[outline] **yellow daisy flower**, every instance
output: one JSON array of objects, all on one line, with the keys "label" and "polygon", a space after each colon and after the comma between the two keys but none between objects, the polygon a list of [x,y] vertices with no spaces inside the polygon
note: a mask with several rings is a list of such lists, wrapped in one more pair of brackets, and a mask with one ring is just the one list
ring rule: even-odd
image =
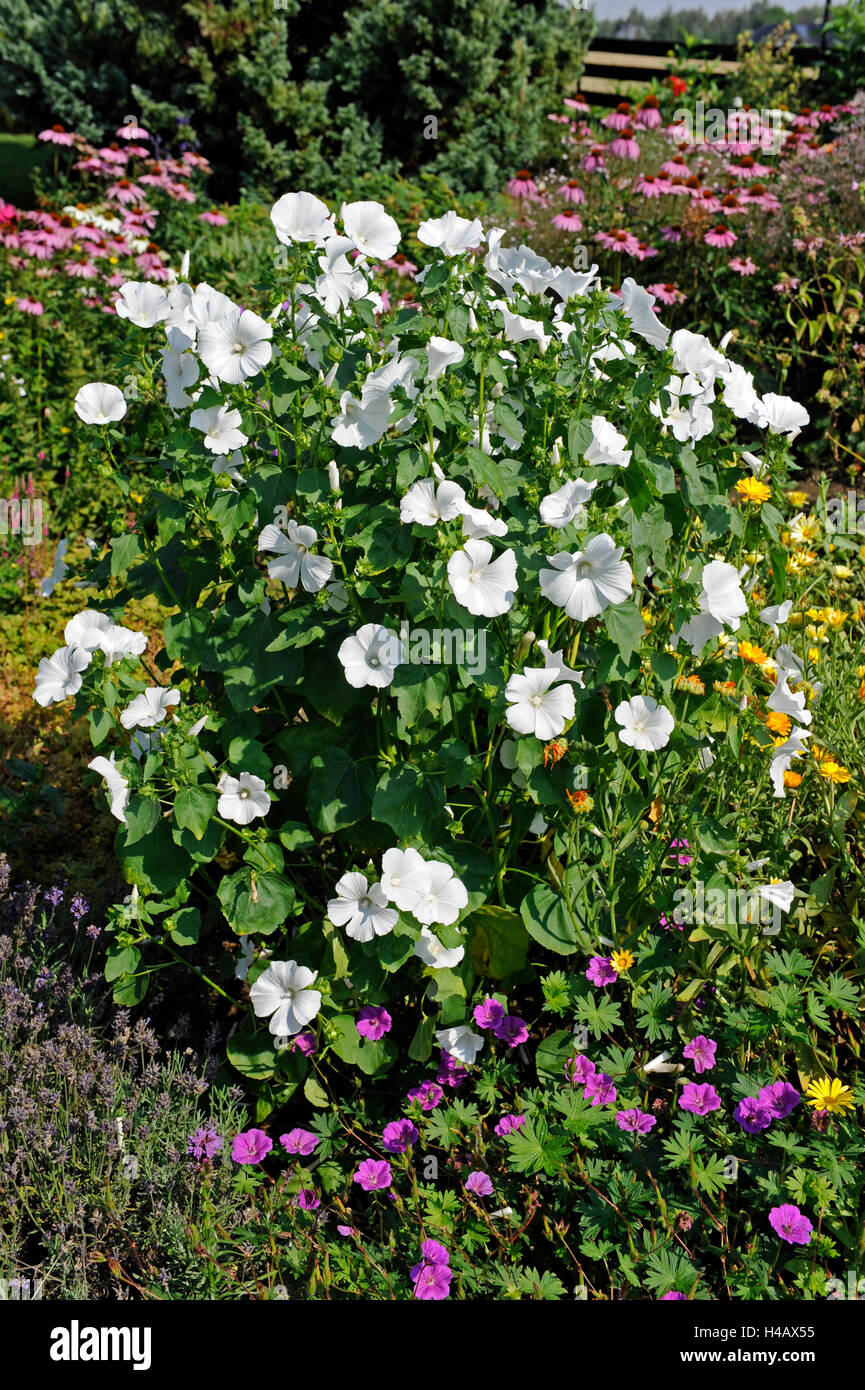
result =
[{"label": "yellow daisy flower", "polygon": [[785,494],[788,502],[798,510],[810,503],[810,499],[807,493],[801,490],[794,489]]},{"label": "yellow daisy flower", "polygon": [[827,749],[815,747],[811,750],[820,773],[825,779],[835,784],[842,784],[851,780],[851,773],[839,763]]},{"label": "yellow daisy flower", "polygon": [[741,498],[760,506],[771,497],[771,487],[765,483],[753,477],[738,480],[734,487]]},{"label": "yellow daisy flower", "polygon": [[810,1082],[805,1093],[810,1097],[808,1104],[818,1110],[825,1111],[831,1114],[842,1113],[847,1108],[855,1108],[855,1103],[852,1091],[837,1078],[824,1077]]},{"label": "yellow daisy flower", "polygon": [[612,967],[620,974],[625,972],[631,968],[635,962],[635,955],[628,950],[612,951],[610,959]]},{"label": "yellow daisy flower", "polygon": [[740,640],[738,643],[738,655],[742,660],[758,665],[762,665],[769,659],[767,653],[759,646],[746,640]]}]

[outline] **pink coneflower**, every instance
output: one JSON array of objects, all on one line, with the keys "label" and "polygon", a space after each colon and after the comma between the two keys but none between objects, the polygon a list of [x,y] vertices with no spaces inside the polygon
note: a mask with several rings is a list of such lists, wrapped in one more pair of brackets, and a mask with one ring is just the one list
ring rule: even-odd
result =
[{"label": "pink coneflower", "polygon": [[9,223],[16,219],[18,214],[15,206],[0,199],[0,223]]},{"label": "pink coneflower", "polygon": [[654,95],[650,94],[642,101],[635,114],[634,121],[646,129],[658,128],[662,123],[658,100]]},{"label": "pink coneflower", "polygon": [[562,185],[557,191],[558,195],[564,198],[566,202],[577,204],[585,202],[585,193],[575,180],[570,180]]},{"label": "pink coneflower", "polygon": [[604,161],[607,148],[606,144],[597,144],[592,146],[589,152],[584,159],[582,166],[587,173],[604,170],[606,166]]},{"label": "pink coneflower", "polygon": [[538,189],[529,171],[521,168],[516,174],[506,185],[507,192],[514,198],[526,198],[532,200],[536,199],[538,195]]},{"label": "pink coneflower", "polygon": [[750,257],[733,257],[729,263],[729,268],[744,277],[752,275],[756,272],[757,266]]},{"label": "pink coneflower", "polygon": [[547,118],[551,122],[569,125],[570,123],[569,119],[567,116],[555,113],[548,113]]},{"label": "pink coneflower", "polygon": [[381,263],[380,269],[387,269],[394,270],[399,277],[406,276],[413,278],[416,274],[418,268],[416,264],[411,262],[403,253],[397,252],[391,257]]},{"label": "pink coneflower", "polygon": [[651,258],[658,254],[657,249],[650,246],[645,242],[640,241],[634,253],[635,257],[641,262]]},{"label": "pink coneflower", "polygon": [[681,230],[668,226],[661,228],[661,234],[664,240],[670,243],[675,244],[681,242],[682,238]]},{"label": "pink coneflower", "polygon": [[743,178],[747,177],[756,179],[769,176],[773,171],[770,167],[759,164],[752,155],[741,156],[738,162],[728,166],[730,175]]},{"label": "pink coneflower", "polygon": [[685,178],[681,174],[668,176],[669,189],[668,190],[671,194],[681,196],[691,196],[691,192],[686,183]]},{"label": "pink coneflower", "polygon": [[61,125],[56,125],[48,129],[44,130],[38,134],[38,139],[62,146],[72,146],[75,142],[75,137],[64,129]]},{"label": "pink coneflower", "polygon": [[130,122],[120,127],[116,132],[117,137],[127,140],[150,140],[149,134],[144,128],[133,122]]},{"label": "pink coneflower", "polygon": [[713,213],[719,212],[721,208],[721,202],[719,198],[713,190],[706,188],[702,188],[697,195],[701,205],[707,211]]},{"label": "pink coneflower", "polygon": [[669,192],[669,185],[666,180],[657,175],[649,174],[639,175],[634,185],[634,192],[648,198],[660,197]]},{"label": "pink coneflower", "polygon": [[634,116],[630,102],[620,102],[613,112],[601,120],[601,125],[609,129],[620,131],[629,126]]},{"label": "pink coneflower", "polygon": [[39,301],[28,297],[24,297],[17,300],[15,307],[21,312],[34,316],[41,316],[44,312],[44,305]]},{"label": "pink coneflower", "polygon": [[564,209],[552,218],[551,225],[557,229],[576,233],[582,229],[582,221],[574,209]]},{"label": "pink coneflower", "polygon": [[199,220],[209,225],[216,226],[224,226],[228,224],[228,219],[222,214],[215,209],[211,209],[210,211],[199,214]]},{"label": "pink coneflower", "polygon": [[672,282],[659,282],[648,286],[647,289],[662,305],[669,306],[684,302],[686,297]]},{"label": "pink coneflower", "polygon": [[741,213],[742,209],[739,197],[734,192],[727,192],[720,198],[722,211],[725,216],[734,215]]},{"label": "pink coneflower", "polygon": [[611,232],[600,232],[596,234],[596,240],[606,249],[630,255],[635,255],[639,246],[639,239],[627,230],[617,229]]},{"label": "pink coneflower", "polygon": [[727,248],[735,244],[738,238],[725,223],[719,223],[708,231],[704,236],[703,240],[707,245],[718,248]]},{"label": "pink coneflower", "polygon": [[577,93],[576,98],[564,98],[564,105],[577,112],[584,115],[590,114],[590,107],[586,99],[581,93]]},{"label": "pink coneflower", "polygon": [[634,136],[633,127],[627,126],[622,129],[614,140],[610,143],[609,150],[611,155],[618,158],[627,158],[633,160],[638,160],[640,153],[640,148]]},{"label": "pink coneflower", "polygon": [[128,152],[120,149],[116,144],[98,150],[98,157],[105,163],[110,164],[125,165],[128,161]]},{"label": "pink coneflower", "polygon": [[676,176],[680,176],[683,180],[691,175],[691,171],[682,155],[679,154],[672,157],[661,166],[660,172],[671,177]]},{"label": "pink coneflower", "polygon": [[107,191],[107,196],[125,205],[136,203],[145,197],[144,191],[127,179],[120,179],[111,185]]}]

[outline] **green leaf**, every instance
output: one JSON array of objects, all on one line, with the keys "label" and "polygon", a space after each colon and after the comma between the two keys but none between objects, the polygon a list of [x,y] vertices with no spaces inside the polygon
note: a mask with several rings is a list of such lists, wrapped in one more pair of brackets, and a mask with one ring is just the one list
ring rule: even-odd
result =
[{"label": "green leaf", "polygon": [[611,606],[605,610],[604,619],[607,630],[611,639],[617,647],[622,658],[627,661],[633,652],[637,650],[644,639],[646,628],[640,611],[634,603],[628,601],[617,606]]},{"label": "green leaf", "polygon": [[200,913],[197,907],[185,907],[173,913],[166,919],[165,926],[171,933],[173,943],[180,947],[192,946],[198,942],[201,923]]},{"label": "green leaf", "polygon": [[174,811],[176,824],[181,828],[189,829],[198,841],[201,840],[217,809],[217,797],[200,786],[188,786],[180,789],[175,798]]},{"label": "green leaf", "polygon": [[541,945],[559,955],[570,955],[575,953],[581,944],[578,929],[571,917],[561,891],[557,892],[546,885],[538,885],[524,899],[520,908],[520,913],[529,934]]},{"label": "green leaf", "polygon": [[307,803],[312,820],[323,832],[330,833],[354,824],[369,814],[373,788],[373,776],[369,769],[356,762],[342,748],[335,747],[311,760],[312,773],[309,784]]},{"label": "green leaf", "polygon": [[517,913],[489,904],[480,908],[464,919],[461,925],[471,933],[468,956],[475,973],[495,979],[503,979],[522,970],[525,964],[529,943],[526,928]]},{"label": "green leaf", "polygon": [[320,1084],[315,1077],[310,1075],[306,1078],[303,1088],[304,1095],[312,1106],[323,1109],[328,1107],[330,1103],[327,1093]]},{"label": "green leaf", "polygon": [[295,911],[297,904],[295,892],[290,882],[278,873],[259,873],[247,866],[222,880],[218,889],[218,897],[231,928],[238,935],[269,934],[283,924]]},{"label": "green leaf", "polygon": [[250,1080],[268,1080],[274,1075],[277,1058],[272,1037],[268,1034],[239,1032],[229,1038],[226,1047],[228,1060],[243,1076]]},{"label": "green leaf", "polygon": [[372,804],[372,819],[389,825],[401,839],[409,840],[416,836],[431,836],[434,840],[444,812],[445,794],[439,779],[422,773],[412,766],[405,764],[395,769],[389,769],[378,782]]}]

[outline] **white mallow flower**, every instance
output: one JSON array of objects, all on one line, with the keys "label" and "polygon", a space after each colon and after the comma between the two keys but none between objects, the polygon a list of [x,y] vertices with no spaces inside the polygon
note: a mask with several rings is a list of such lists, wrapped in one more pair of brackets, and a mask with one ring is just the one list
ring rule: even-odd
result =
[{"label": "white mallow flower", "polygon": [[729,365],[725,357],[715,349],[705,335],[697,334],[685,329],[681,329],[673,333],[670,345],[673,350],[673,368],[676,373],[682,373],[696,378],[701,388],[711,387],[717,377],[725,375]]},{"label": "white mallow flower", "polygon": [[341,877],[336,885],[336,897],[329,900],[327,911],[328,920],[334,925],[345,927],[347,936],[360,942],[369,942],[376,936],[384,936],[392,931],[398,919],[398,912],[388,906],[386,895],[381,883],[369,885],[365,876],[358,872],[349,872]]},{"label": "white mallow flower", "polygon": [[792,610],[793,600],[787,600],[783,603],[778,605],[770,605],[760,610],[759,615],[760,620],[772,629],[775,639],[779,638],[779,625],[786,623]]},{"label": "white mallow flower", "polygon": [[741,587],[739,574],[735,567],[723,561],[713,561],[704,567],[702,578],[702,590],[697,601],[700,613],[683,624],[676,637],[676,641],[681,638],[689,644],[695,657],[700,653],[708,641],[722,633],[725,623],[734,631],[738,630],[741,617],[747,613],[747,601]]},{"label": "white mallow flower", "polygon": [[630,594],[633,582],[633,575],[629,564],[622,560],[623,547],[616,547],[610,534],[603,533],[590,539],[583,550],[571,554],[561,552],[548,558],[552,568],[540,570],[540,585],[542,594],[572,617],[580,622],[598,616],[608,605],[622,603]]},{"label": "white mallow flower", "polygon": [[427,527],[435,526],[439,521],[450,521],[462,514],[466,499],[462,487],[454,482],[444,481],[437,488],[435,479],[424,479],[412,485],[400,502],[400,519],[403,524],[415,524]]},{"label": "white mallow flower", "polygon": [[96,381],[88,384],[80,388],[75,396],[74,411],[85,424],[102,426],[119,421],[125,416],[127,407],[125,398],[119,388],[109,383]]},{"label": "white mallow flower", "polygon": [[788,913],[792,905],[795,893],[794,884],[790,881],[779,881],[775,880],[765,885],[758,886],[757,891],[761,899],[779,908],[782,912]]},{"label": "white mallow flower", "polygon": [[115,766],[115,754],[113,750],[108,758],[99,755],[88,764],[88,768],[102,776],[106,783],[112,815],[122,823],[127,824],[125,813],[131,795],[129,783]]},{"label": "white mallow flower", "polygon": [[436,1041],[443,1050],[463,1064],[469,1065],[473,1063],[477,1055],[484,1046],[484,1040],[482,1036],[476,1033],[467,1025],[460,1025],[437,1031],[435,1035]]},{"label": "white mallow flower", "polygon": [[670,400],[670,405],[666,414],[659,398],[650,402],[650,410],[661,422],[665,429],[672,428],[674,436],[678,442],[696,442],[712,432],[714,425],[713,415],[704,393],[700,393],[695,377],[682,378],[673,375],[665,388]]},{"label": "white mallow flower", "polygon": [[439,218],[429,219],[420,224],[417,233],[417,239],[424,245],[440,249],[444,255],[451,257],[461,254],[480,245],[484,239],[482,224],[478,219],[470,220],[460,216],[453,210],[449,210]]},{"label": "white mallow flower", "polygon": [[525,668],[522,674],[515,674],[510,677],[505,688],[505,697],[510,706],[507,711],[507,724],[521,735],[533,735],[545,743],[563,732],[566,723],[575,714],[575,698],[571,683],[556,685],[557,673],[554,668]]},{"label": "white mallow flower", "polygon": [[216,458],[211,465],[211,470],[214,475],[226,474],[233,483],[243,483],[245,479],[243,468],[244,462],[243,455],[239,450],[235,450],[224,463],[221,458]]},{"label": "white mallow flower", "polygon": [[621,729],[618,735],[620,741],[639,750],[656,751],[666,746],[675,724],[672,714],[651,697],[636,696],[617,705],[614,716]]},{"label": "white mallow flower", "polygon": [[663,349],[669,340],[670,330],[662,324],[654,312],[655,296],[636,284],[632,277],[626,277],[621,286],[620,296],[610,296],[609,306],[622,309],[631,322],[633,331],[659,349]]},{"label": "white mallow flower", "polygon": [[767,429],[772,434],[784,434],[788,442],[794,440],[802,428],[810,422],[810,415],[804,407],[789,397],[768,393],[762,397],[761,406]]},{"label": "white mallow flower", "polygon": [[339,399],[340,414],[331,420],[332,429],[331,437],[335,443],[365,449],[379,441],[387,430],[390,412],[390,396],[375,392],[359,401],[347,391]]},{"label": "white mallow flower", "polygon": [[620,467],[628,467],[633,453],[627,449],[627,439],[608,421],[601,414],[591,417],[592,441],[583,457],[589,465],[612,465]]},{"label": "white mallow flower", "polygon": [[[43,578],[40,582],[39,591],[41,597],[50,597],[57,585],[66,579],[67,569],[64,558],[68,548],[68,540],[64,538],[59,541],[55,551],[51,573]],[[91,549],[95,548],[92,544]]]},{"label": "white mallow flower", "polygon": [[428,865],[416,849],[409,848],[404,851],[393,847],[383,855],[381,885],[386,897],[402,911],[412,912],[426,890],[429,880]]},{"label": "white mallow flower", "polygon": [[550,278],[548,286],[565,304],[575,297],[583,297],[592,285],[598,270],[598,264],[594,263],[588,271],[578,272],[570,267],[554,267],[555,275]]},{"label": "white mallow flower", "polygon": [[806,751],[806,742],[811,736],[810,731],[794,728],[786,742],[773,748],[770,767],[770,779],[772,783],[774,798],[781,798],[785,797],[784,775],[791,767],[795,758],[799,757]]},{"label": "white mallow flower", "polygon": [[763,478],[768,475],[769,470],[766,461],[749,451],[742,451],[742,458],[749,468],[753,476],[757,478]]},{"label": "white mallow flower", "polygon": [[125,729],[152,728],[163,721],[172,709],[181,702],[180,690],[157,686],[149,688],[136,697],[123,712],[120,717],[120,722]]},{"label": "white mallow flower", "polygon": [[585,688],[582,673],[568,667],[564,661],[564,649],[552,652],[546,639],[539,639],[537,643],[544,657],[545,668],[555,672],[555,678],[560,681],[567,681]]},{"label": "white mallow flower", "polygon": [[[634,356],[636,352],[636,345],[629,340],[621,340],[617,342],[610,340],[591,353],[589,360],[594,379],[609,380],[608,376],[603,372],[598,364],[605,364]],[[562,331],[563,341],[566,342],[569,335],[573,330],[572,326],[564,325],[561,321],[555,326]]]},{"label": "white mallow flower", "polygon": [[487,540],[468,540],[464,547],[450,556],[447,568],[449,585],[457,601],[473,615],[491,617],[502,615],[512,607],[517,589],[516,570],[516,556],[507,549],[495,559],[492,545]]},{"label": "white mallow flower", "polygon": [[91,653],[99,647],[109,659],[131,655],[140,656],[146,650],[147,636],[113,623],[109,616],[94,610],[87,609],[69,620],[64,630],[64,636],[67,644],[84,648]]},{"label": "white mallow flower", "polygon": [[193,353],[185,349],[186,339],[182,333],[173,328],[168,333],[168,346],[161,351],[163,377],[166,385],[166,395],[170,409],[177,410],[192,404],[192,399],[185,389],[197,383],[199,376],[199,362]]},{"label": "white mallow flower", "polygon": [[346,680],[356,689],[369,685],[383,688],[391,684],[396,667],[404,662],[403,646],[397,634],[377,622],[363,625],[353,636],[347,638],[341,643],[338,653],[339,659],[343,666]]},{"label": "white mallow flower", "polygon": [[561,529],[573,522],[581,525],[587,517],[586,504],[597,485],[597,480],[589,482],[578,479],[567,482],[556,491],[546,496],[541,502],[539,511],[542,521],[547,525],[556,529]]},{"label": "white mallow flower", "polygon": [[171,308],[167,293],[157,284],[150,282],[137,282],[131,281],[125,283],[120,289],[118,298],[115,302],[115,310],[119,317],[127,319],[137,326],[143,328],[149,328],[166,319]]},{"label": "white mallow flower", "polygon": [[450,969],[456,967],[463,959],[465,952],[465,947],[446,948],[435,934],[427,927],[422,927],[420,939],[415,943],[413,954],[421,959],[424,964],[434,969]]},{"label": "white mallow flower", "polygon": [[437,380],[448,367],[460,363],[464,357],[464,349],[458,343],[439,336],[432,336],[428,344],[428,364],[427,381]]},{"label": "white mallow flower", "polygon": [[362,254],[373,259],[385,260],[393,257],[400,242],[400,233],[396,221],[386,212],[381,204],[375,201],[358,201],[342,205],[340,212],[345,235]]},{"label": "white mallow flower", "polygon": [[723,403],[739,418],[757,424],[765,425],[765,417],[762,412],[760,398],[754,387],[752,373],[736,363],[728,363],[724,377]]},{"label": "white mallow flower", "polygon": [[428,926],[433,924],[450,925],[456,921],[460,911],[466,907],[468,902],[467,890],[461,880],[455,876],[450,865],[437,861],[427,861],[427,879],[418,902],[410,911],[421,924]]},{"label": "white mallow flower", "polygon": [[229,384],[239,384],[256,375],[271,361],[273,327],[253,311],[235,306],[224,316],[201,328],[198,335],[198,352],[212,376]]},{"label": "white mallow flower", "polygon": [[323,588],[330,579],[333,571],[333,563],[328,557],[311,554],[311,548],[318,540],[316,531],[311,527],[298,524],[293,518],[287,522],[287,535],[276,525],[271,523],[264,527],[258,538],[257,549],[264,552],[274,552],[280,557],[267,563],[268,573],[272,579],[281,581],[291,589],[297,589],[299,581],[306,592],[316,593]]},{"label": "white mallow flower", "polygon": [[276,1037],[293,1036],[309,1025],[320,1011],[322,997],[320,991],[311,988],[317,978],[317,973],[292,961],[272,961],[257,979],[250,989],[250,998],[257,1018],[270,1016],[269,1031]]},{"label": "white mallow flower", "polygon": [[255,818],[267,815],[270,807],[270,798],[265,781],[256,775],[243,770],[237,778],[224,774],[220,777],[217,788],[220,793],[217,809],[219,815],[240,825],[249,825]]},{"label": "white mallow flower", "polygon": [[491,307],[497,308],[502,315],[504,322],[504,335],[507,341],[514,342],[537,341],[543,354],[552,339],[545,333],[542,322],[511,312],[504,303],[494,302]]},{"label": "white mallow flower", "polygon": [[34,700],[44,707],[52,703],[58,703],[79,691],[82,684],[82,672],[90,665],[91,657],[90,651],[74,646],[66,646],[55,651],[51,657],[40,660],[35,680]]},{"label": "white mallow flower", "polygon": [[333,230],[333,221],[327,206],[317,197],[306,191],[283,194],[272,207],[270,215],[278,240],[286,245],[301,242],[321,243]]},{"label": "white mallow flower", "polygon": [[779,673],[788,679],[792,678],[797,681],[802,679],[804,675],[804,667],[801,660],[793,651],[792,647],[788,644],[784,644],[778,647],[774,657],[774,662]]},{"label": "white mallow flower", "polygon": [[369,373],[364,382],[361,395],[361,402],[366,403],[374,393],[390,397],[397,386],[402,387],[411,401],[419,395],[419,389],[413,379],[420,369],[417,359],[413,355],[394,352],[388,361]]},{"label": "white mallow flower", "polygon": [[335,315],[341,307],[346,307],[353,301],[364,298],[369,290],[365,276],[349,261],[347,253],[354,248],[350,238],[334,236],[325,243],[324,254],[317,259],[323,273],[315,282],[315,295],[328,314]]},{"label": "white mallow flower", "polygon": [[190,417],[190,424],[193,428],[203,431],[205,447],[215,454],[222,456],[230,454],[248,444],[248,437],[239,429],[242,422],[241,412],[224,403],[219,405],[194,410]]},{"label": "white mallow flower", "polygon": [[490,511],[482,508],[475,508],[466,503],[462,509],[463,522],[462,527],[462,536],[469,539],[481,539],[491,536],[503,537],[508,534],[508,524],[502,519],[496,518]]},{"label": "white mallow flower", "polygon": [[813,716],[805,706],[805,696],[803,692],[792,692],[788,684],[787,677],[779,671],[773,690],[767,700],[767,708],[773,711],[785,714],[806,726],[810,724]]}]

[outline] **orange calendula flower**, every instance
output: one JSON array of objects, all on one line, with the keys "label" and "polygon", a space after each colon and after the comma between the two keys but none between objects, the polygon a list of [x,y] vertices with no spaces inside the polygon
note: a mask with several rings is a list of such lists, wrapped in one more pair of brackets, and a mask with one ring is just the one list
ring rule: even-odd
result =
[{"label": "orange calendula flower", "polygon": [[732,696],[736,695],[736,686],[734,682],[730,681],[714,681],[713,686],[714,692]]},{"label": "orange calendula flower", "polygon": [[766,727],[773,732],[781,735],[788,736],[791,730],[791,720],[789,716],[779,711],[770,711],[766,718]]},{"label": "orange calendula flower", "polygon": [[858,691],[858,698],[865,700],[865,679],[860,684]]},{"label": "orange calendula flower", "polygon": [[611,953],[610,960],[613,969],[620,974],[625,972],[633,966],[636,958],[632,952],[628,950],[618,950]]},{"label": "orange calendula flower", "polygon": [[566,795],[574,811],[579,814],[587,814],[594,808],[594,802],[592,797],[584,790],[579,790],[575,791],[567,791]]},{"label": "orange calendula flower", "polygon": [[565,754],[567,750],[567,740],[553,740],[544,747],[543,758],[544,768],[551,764],[555,765]]},{"label": "orange calendula flower", "polygon": [[682,675],[677,682],[677,688],[685,690],[698,695],[705,695],[705,685],[696,674]]},{"label": "orange calendula flower", "polygon": [[768,659],[768,654],[758,645],[745,640],[738,641],[738,656],[745,661],[759,666],[765,664]]},{"label": "orange calendula flower", "polygon": [[837,1078],[825,1077],[811,1081],[806,1089],[806,1093],[809,1097],[808,1104],[816,1109],[830,1114],[841,1113],[846,1109],[856,1107],[852,1090]]},{"label": "orange calendula flower", "polygon": [[800,786],[802,781],[802,775],[788,770],[783,775],[784,786],[790,789],[794,790]]},{"label": "orange calendula flower", "polygon": [[754,477],[739,479],[735,485],[735,489],[744,500],[760,505],[771,497],[771,490],[770,486]]}]

